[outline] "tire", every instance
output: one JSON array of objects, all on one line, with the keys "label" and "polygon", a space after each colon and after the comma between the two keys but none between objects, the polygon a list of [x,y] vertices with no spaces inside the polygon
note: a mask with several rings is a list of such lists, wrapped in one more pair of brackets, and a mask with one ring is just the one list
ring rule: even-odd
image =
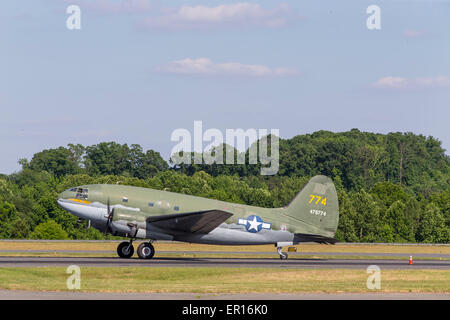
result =
[{"label": "tire", "polygon": [[141,243],[138,248],[137,251],[139,258],[144,259],[149,259],[153,258],[154,254],[155,254],[155,250],[152,244],[150,243]]},{"label": "tire", "polygon": [[133,256],[134,252],[134,247],[131,245],[128,251],[129,242],[123,242],[119,244],[117,248],[117,252],[120,258],[130,258]]},{"label": "tire", "polygon": [[288,259],[288,254],[286,253],[282,253],[281,255],[280,253],[280,258],[281,260],[285,260]]}]

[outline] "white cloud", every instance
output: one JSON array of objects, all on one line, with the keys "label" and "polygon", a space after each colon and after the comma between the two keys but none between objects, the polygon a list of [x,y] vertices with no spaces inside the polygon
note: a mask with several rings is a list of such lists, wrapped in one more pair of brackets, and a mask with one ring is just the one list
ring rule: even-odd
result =
[{"label": "white cloud", "polygon": [[213,26],[221,26],[225,25],[238,26],[247,26],[252,25],[268,27],[278,27],[286,25],[293,17],[290,7],[286,4],[281,4],[277,7],[272,9],[264,9],[259,4],[253,3],[235,3],[233,4],[225,4],[214,7],[202,6],[182,6],[176,9],[168,10],[162,15],[148,18],[143,25],[149,27],[173,30],[205,28]]},{"label": "white cloud", "polygon": [[187,58],[185,59],[173,61],[163,66],[158,67],[157,71],[164,73],[174,74],[195,75],[224,76],[244,76],[255,77],[278,76],[284,76],[295,75],[299,73],[295,69],[287,68],[272,68],[262,65],[256,65],[242,64],[237,62],[215,63],[206,58],[201,58],[195,59]]},{"label": "white cloud", "polygon": [[427,88],[450,87],[450,78],[445,76],[429,77],[409,78],[388,76],[380,79],[373,84],[373,87],[380,88],[402,89],[417,88]]},{"label": "white cloud", "polygon": [[400,88],[406,86],[408,80],[406,78],[389,76],[380,79],[373,85],[374,87],[383,88]]},{"label": "white cloud", "polygon": [[405,37],[410,38],[417,38],[421,37],[425,35],[425,32],[416,30],[406,30],[401,34]]},{"label": "white cloud", "polygon": [[65,0],[67,3],[79,5],[83,11],[84,7],[86,9],[102,13],[139,13],[151,11],[152,7],[149,0]]}]

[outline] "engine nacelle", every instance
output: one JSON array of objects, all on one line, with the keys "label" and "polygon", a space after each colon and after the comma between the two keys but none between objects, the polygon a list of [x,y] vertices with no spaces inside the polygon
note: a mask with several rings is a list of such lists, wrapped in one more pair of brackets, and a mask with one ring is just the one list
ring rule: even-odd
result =
[{"label": "engine nacelle", "polygon": [[136,238],[147,239],[162,240],[166,240],[170,241],[173,240],[173,236],[156,227],[152,225],[146,221],[147,216],[145,213],[138,211],[121,208],[114,208],[113,219],[112,218],[111,228],[114,234],[122,236],[131,236],[134,226],[138,229],[137,231]]},{"label": "engine nacelle", "polygon": [[122,221],[127,222],[124,224],[131,223],[138,224],[146,221],[146,217],[145,214],[139,211],[120,208],[114,208],[113,217],[112,221],[115,222]]}]

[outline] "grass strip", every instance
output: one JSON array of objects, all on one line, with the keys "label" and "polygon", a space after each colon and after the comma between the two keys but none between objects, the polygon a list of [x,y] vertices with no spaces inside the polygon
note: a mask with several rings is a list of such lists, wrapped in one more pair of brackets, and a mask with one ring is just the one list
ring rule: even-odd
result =
[{"label": "grass strip", "polygon": [[[382,270],[381,275],[381,290],[369,290],[366,286],[366,282],[369,275],[363,270],[322,269],[308,270],[269,268],[181,268],[167,267],[161,268],[81,267],[81,291],[92,292],[176,292],[209,293],[348,293],[382,292],[386,293],[401,292],[430,293],[449,293],[450,285],[450,270]],[[66,268],[56,267],[38,267],[36,268],[0,268],[0,288],[10,290],[55,291],[68,291],[66,283],[69,276],[66,272]]]}]

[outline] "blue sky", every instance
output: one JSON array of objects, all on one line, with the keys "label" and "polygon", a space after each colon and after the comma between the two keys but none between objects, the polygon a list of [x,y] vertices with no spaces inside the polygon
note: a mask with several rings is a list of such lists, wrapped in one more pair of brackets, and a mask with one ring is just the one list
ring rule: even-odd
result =
[{"label": "blue sky", "polygon": [[[204,129],[249,128],[279,129],[282,138],[321,130],[342,131],[358,128],[363,131],[379,132],[408,131],[438,138],[446,149],[450,149],[450,1],[319,1],[214,1],[94,0],[1,0],[0,5],[0,144],[1,148],[0,173],[19,171],[18,158],[31,158],[35,152],[72,143],[89,145],[104,141],[141,144],[144,148],[158,150],[167,160],[175,142],[170,141],[172,130],[186,128],[192,132],[194,120],[202,120]],[[68,30],[66,9],[71,3],[81,7],[81,30]],[[381,7],[381,30],[368,30],[366,9],[371,3]]]}]

